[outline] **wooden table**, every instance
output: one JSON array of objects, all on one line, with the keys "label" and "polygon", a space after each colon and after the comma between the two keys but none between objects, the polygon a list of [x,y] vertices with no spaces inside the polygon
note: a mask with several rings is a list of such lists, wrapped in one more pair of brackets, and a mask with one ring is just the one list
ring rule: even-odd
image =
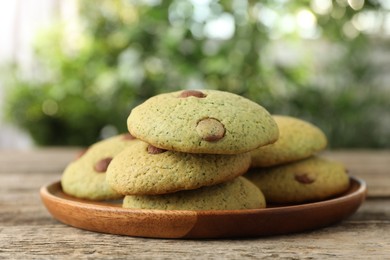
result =
[{"label": "wooden table", "polygon": [[313,231],[303,233],[252,239],[193,240],[153,239],[120,236],[90,232],[67,226],[53,219],[42,204],[39,195],[39,187],[59,180],[64,168],[75,156],[79,149],[50,148],[31,151],[0,151],[0,259],[36,259],[59,258],[73,259],[164,258],[226,258],[231,259],[254,258],[277,258],[300,259],[304,258],[329,259],[339,258],[346,259],[390,259],[390,151],[341,151],[325,152],[324,156],[344,162],[351,174],[365,180],[368,186],[368,198],[354,215],[335,225]]}]

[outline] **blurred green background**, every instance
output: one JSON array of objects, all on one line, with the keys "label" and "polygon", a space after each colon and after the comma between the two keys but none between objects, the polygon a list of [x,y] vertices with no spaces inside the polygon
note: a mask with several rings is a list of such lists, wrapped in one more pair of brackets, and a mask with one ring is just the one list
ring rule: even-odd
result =
[{"label": "blurred green background", "polygon": [[3,69],[7,84],[5,114],[8,121],[28,131],[37,145],[71,145],[86,146],[105,136],[126,131],[126,120],[131,108],[153,95],[164,92],[190,88],[201,88],[225,90],[245,96],[257,102],[274,114],[286,114],[308,120],[322,128],[328,137],[331,148],[390,148],[390,89],[385,77],[390,69],[374,58],[390,50],[390,5],[384,1],[373,0],[253,1],[216,1],[212,0],[138,1],[101,0],[97,1],[79,1],[79,16],[78,27],[70,29],[64,24],[59,22],[36,36],[35,66],[33,73],[25,77],[17,64],[11,64]]}]

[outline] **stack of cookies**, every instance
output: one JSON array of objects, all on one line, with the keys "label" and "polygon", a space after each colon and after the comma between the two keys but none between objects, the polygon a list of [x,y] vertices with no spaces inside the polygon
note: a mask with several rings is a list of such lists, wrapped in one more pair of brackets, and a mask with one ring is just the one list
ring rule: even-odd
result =
[{"label": "stack of cookies", "polygon": [[242,209],[261,208],[265,207],[265,202],[262,192],[253,184],[241,176],[246,173],[251,163],[250,150],[275,142],[278,137],[278,129],[276,123],[268,112],[261,106],[249,100],[237,95],[220,91],[205,90],[199,91],[191,90],[156,95],[131,111],[127,121],[129,132],[140,141],[125,149],[112,160],[107,172],[107,182],[116,191],[125,195],[123,206],[127,208],[160,209],[187,209],[196,210],[219,209]]},{"label": "stack of cookies", "polygon": [[123,199],[123,207],[137,209],[194,210],[226,210],[264,208],[268,202],[275,203],[298,203],[325,199],[340,193],[348,188],[349,180],[342,165],[316,156],[317,153],[326,147],[326,138],[322,131],[310,123],[295,118],[284,116],[272,116],[261,106],[243,97],[231,93],[214,90],[186,90],[162,94],[152,97],[132,110],[127,120],[129,134],[116,136],[92,145],[85,153],[66,168],[61,181],[64,192],[75,197],[92,200]]}]

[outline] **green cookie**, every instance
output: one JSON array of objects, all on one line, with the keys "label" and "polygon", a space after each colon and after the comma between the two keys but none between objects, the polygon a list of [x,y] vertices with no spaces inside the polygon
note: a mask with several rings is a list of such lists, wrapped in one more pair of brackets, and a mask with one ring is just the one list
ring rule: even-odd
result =
[{"label": "green cookie", "polygon": [[137,196],[131,195],[125,197],[123,204],[123,208],[140,209],[180,210],[231,210],[248,209],[265,208],[266,204],[263,194],[254,184],[242,177],[239,177],[231,181],[212,186],[204,187],[199,189],[187,191],[181,191],[174,193],[162,195]]},{"label": "green cookie", "polygon": [[107,139],[94,144],[78,159],[70,163],[66,168],[62,176],[61,183],[63,191],[72,196],[84,199],[95,200],[102,200],[117,199],[123,197],[123,195],[119,194],[109,187],[106,181],[106,170],[112,159],[115,156],[126,147],[130,146],[136,141],[128,134],[124,134]]},{"label": "green cookie", "polygon": [[243,153],[274,142],[278,139],[278,127],[269,113],[261,106],[241,96],[227,92],[212,90],[185,90],[176,92],[162,94],[152,97],[132,110],[127,121],[129,132],[138,138],[159,148],[189,153],[230,154]]},{"label": "green cookie", "polygon": [[107,170],[107,180],[110,186],[119,193],[129,195],[150,195],[170,193],[182,190],[196,189],[204,186],[208,186],[231,180],[245,173],[249,167],[250,163],[250,154],[246,153],[230,155],[194,154],[171,151],[160,149],[139,140],[138,142],[124,150],[113,159]]},{"label": "green cookie", "polygon": [[267,168],[259,168],[251,169],[245,176],[261,189],[267,201],[273,203],[300,203],[310,201],[320,201],[342,193],[348,189],[349,185],[349,178],[343,164],[318,157],[310,157],[310,158],[278,166]]},{"label": "green cookie", "polygon": [[255,149],[256,150],[251,151],[252,161],[251,167],[265,167],[272,166],[307,158],[324,149],[327,144],[327,139],[324,133],[319,128],[308,122],[295,118],[287,116],[273,116],[279,128],[279,138],[275,143]]}]

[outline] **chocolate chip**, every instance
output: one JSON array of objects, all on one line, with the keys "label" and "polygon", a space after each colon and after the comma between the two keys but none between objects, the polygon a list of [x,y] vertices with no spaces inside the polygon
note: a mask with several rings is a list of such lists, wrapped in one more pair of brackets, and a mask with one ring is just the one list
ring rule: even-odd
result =
[{"label": "chocolate chip", "polygon": [[223,124],[221,122],[216,119],[212,118],[206,118],[199,121],[196,127],[196,130],[199,136],[204,140],[210,142],[214,142],[220,140],[224,137],[225,133],[225,128]]},{"label": "chocolate chip", "polygon": [[195,90],[185,90],[181,92],[179,96],[181,98],[186,98],[191,96],[199,98],[203,98],[206,97],[206,93],[205,95],[203,92]]},{"label": "chocolate chip", "polygon": [[148,153],[151,154],[158,154],[166,152],[168,150],[166,150],[159,148],[156,147],[152,145],[148,145],[147,150]]},{"label": "chocolate chip", "polygon": [[127,134],[123,134],[122,137],[123,140],[132,140],[136,139],[134,136],[129,133],[125,133]]},{"label": "chocolate chip", "polygon": [[305,173],[303,174],[295,174],[295,180],[299,182],[299,183],[306,184],[310,184],[314,182],[316,180],[310,177]]},{"label": "chocolate chip", "polygon": [[112,159],[112,157],[109,157],[102,159],[99,161],[94,165],[94,169],[96,172],[100,172],[101,173],[106,172],[107,169]]}]

